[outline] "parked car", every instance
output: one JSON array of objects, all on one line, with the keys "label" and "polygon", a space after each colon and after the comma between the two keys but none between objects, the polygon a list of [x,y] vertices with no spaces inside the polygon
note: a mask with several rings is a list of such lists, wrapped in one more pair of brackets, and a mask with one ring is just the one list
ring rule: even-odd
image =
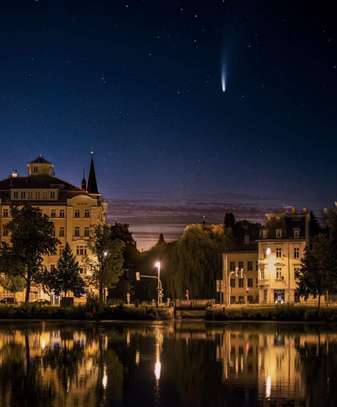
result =
[{"label": "parked car", "polygon": [[32,304],[43,305],[51,305],[51,301],[50,301],[46,299],[38,299],[36,300],[35,300],[31,302]]},{"label": "parked car", "polygon": [[17,304],[17,302],[15,298],[13,297],[4,297],[0,299],[0,304]]}]

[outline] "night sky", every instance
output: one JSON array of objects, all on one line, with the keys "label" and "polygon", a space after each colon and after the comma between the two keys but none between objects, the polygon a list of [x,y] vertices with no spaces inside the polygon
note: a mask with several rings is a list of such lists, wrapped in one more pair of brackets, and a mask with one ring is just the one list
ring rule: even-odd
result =
[{"label": "night sky", "polygon": [[[337,115],[336,109],[337,71],[337,34],[336,15],[332,1],[208,0],[199,1],[149,0],[138,1],[6,0],[0,4],[0,124],[1,146],[0,174],[3,179],[15,166],[22,175],[26,163],[40,153],[53,162],[58,176],[79,184],[90,157],[90,150],[94,149],[99,186],[104,196],[111,201],[111,215],[113,219],[127,221],[140,233],[172,232],[172,221],[179,229],[186,222],[199,220],[203,212],[213,221],[221,221],[225,207],[253,209],[290,205],[313,207],[331,206],[337,198]],[[226,91],[222,92],[221,75],[226,77]]]}]

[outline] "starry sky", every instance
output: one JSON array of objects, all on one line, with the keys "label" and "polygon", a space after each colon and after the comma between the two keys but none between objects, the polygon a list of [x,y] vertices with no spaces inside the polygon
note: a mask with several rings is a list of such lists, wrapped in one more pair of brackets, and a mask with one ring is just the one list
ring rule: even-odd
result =
[{"label": "starry sky", "polygon": [[[336,100],[337,78],[337,31],[335,10],[331,1],[209,0],[176,1],[172,0],[80,0],[13,0],[0,2],[0,97],[1,177],[6,177],[14,166],[23,174],[26,162],[40,154],[54,162],[57,175],[78,184],[88,164],[90,150],[94,149],[99,188],[110,203],[112,219],[128,221],[137,232],[147,236],[160,231],[177,233],[186,222],[198,221],[204,212],[213,221],[221,221],[225,209],[233,208],[251,215],[270,207],[291,205],[318,208],[331,205],[337,198],[337,123]],[[226,92],[222,91],[221,77],[226,78]]]}]

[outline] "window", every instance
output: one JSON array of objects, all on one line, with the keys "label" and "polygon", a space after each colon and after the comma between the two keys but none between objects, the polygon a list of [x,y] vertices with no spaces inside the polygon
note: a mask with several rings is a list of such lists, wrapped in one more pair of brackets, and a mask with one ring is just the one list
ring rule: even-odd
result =
[{"label": "window", "polygon": [[282,238],[282,229],[276,229],[276,238]]},{"label": "window", "polygon": [[245,279],[241,278],[239,280],[239,288],[243,288],[244,286],[244,280]]},{"label": "window", "polygon": [[244,269],[244,262],[240,261],[238,264],[239,270],[240,271]]},{"label": "window", "polygon": [[4,209],[3,212],[3,217],[8,217],[9,216],[9,212],[8,209]]},{"label": "window", "polygon": [[90,210],[89,209],[85,209],[84,212],[84,217],[89,218],[90,216]]},{"label": "window", "polygon": [[61,255],[63,251],[64,248],[61,244],[59,247],[59,255]]},{"label": "window", "polygon": [[35,193],[37,201],[39,198],[40,200],[40,192],[38,191]]},{"label": "window", "polygon": [[14,191],[13,196],[14,199],[18,199],[18,192],[16,191]]},{"label": "window", "polygon": [[279,280],[283,279],[282,276],[282,269],[278,267],[277,269],[276,267],[276,279]]},{"label": "window", "polygon": [[263,294],[263,302],[266,303],[267,302],[268,294],[268,290],[266,289],[264,289]]},{"label": "window", "polygon": [[64,237],[65,232],[64,227],[60,227],[59,232],[59,237]]},{"label": "window", "polygon": [[85,276],[86,272],[86,268],[81,266],[80,269],[80,274],[84,274]]},{"label": "window", "polygon": [[80,237],[80,227],[75,227],[74,230],[74,236],[76,237]]},{"label": "window", "polygon": [[87,250],[85,246],[77,246],[76,249],[76,253],[78,256],[82,256],[87,254]]},{"label": "window", "polygon": [[21,193],[21,199],[26,199],[26,192],[24,191],[22,192]]},{"label": "window", "polygon": [[263,281],[265,277],[264,270],[261,270],[260,273],[261,278]]},{"label": "window", "polygon": [[299,267],[295,267],[294,270],[294,277],[296,280],[296,277],[300,271],[300,268]]},{"label": "window", "polygon": [[236,300],[236,297],[235,296],[231,296],[230,298],[230,302],[231,304],[235,304]]},{"label": "window", "polygon": [[230,262],[230,271],[235,271],[235,262]]},{"label": "window", "polygon": [[74,216],[75,218],[79,218],[80,216],[80,212],[78,209],[74,211]]},{"label": "window", "polygon": [[51,218],[55,218],[56,216],[56,211],[57,210],[53,209],[51,211]]},{"label": "window", "polygon": [[300,229],[296,228],[294,229],[293,230],[293,235],[294,239],[299,239],[300,237]]},{"label": "window", "polygon": [[247,280],[247,284],[248,288],[253,288],[253,280],[254,279],[250,278]]},{"label": "window", "polygon": [[51,191],[50,194],[50,199],[55,199],[55,191]]},{"label": "window", "polygon": [[64,218],[65,213],[64,210],[60,210],[59,215],[60,218]]},{"label": "window", "polygon": [[9,232],[8,234],[8,229],[7,225],[3,225],[3,236],[8,236]]},{"label": "window", "polygon": [[282,256],[282,248],[276,248],[276,256],[277,258],[281,258]]},{"label": "window", "polygon": [[230,279],[230,286],[231,288],[235,288],[235,279]]},{"label": "window", "polygon": [[253,303],[254,300],[253,297],[254,296],[248,295],[247,299],[248,303]]},{"label": "window", "polygon": [[243,296],[239,296],[239,303],[242,304],[244,303],[244,297]]},{"label": "window", "polygon": [[258,261],[256,261],[255,266],[255,271],[258,271]]},{"label": "window", "polygon": [[294,248],[294,252],[293,255],[294,253],[294,258],[297,259],[301,258],[300,257],[300,249],[298,248]]},{"label": "window", "polygon": [[248,261],[247,264],[247,270],[249,271],[253,271],[253,262],[252,261]]},{"label": "window", "polygon": [[84,230],[84,235],[85,237],[89,237],[90,233],[90,231],[89,227],[85,227]]},{"label": "window", "polygon": [[38,168],[36,167],[37,166],[33,167],[33,173],[37,173],[38,172]]}]

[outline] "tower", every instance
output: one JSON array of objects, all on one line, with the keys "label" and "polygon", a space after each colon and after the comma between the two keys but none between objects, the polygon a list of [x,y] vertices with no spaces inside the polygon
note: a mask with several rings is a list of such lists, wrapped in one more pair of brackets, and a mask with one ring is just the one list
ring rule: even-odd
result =
[{"label": "tower", "polygon": [[87,184],[85,176],[85,171],[83,171],[83,177],[81,182],[81,186],[82,190],[86,191],[87,189]]},{"label": "tower", "polygon": [[93,157],[93,153],[91,153],[91,157],[89,173],[87,187],[87,192],[90,194],[95,194],[99,195],[96,177],[94,164]]}]

